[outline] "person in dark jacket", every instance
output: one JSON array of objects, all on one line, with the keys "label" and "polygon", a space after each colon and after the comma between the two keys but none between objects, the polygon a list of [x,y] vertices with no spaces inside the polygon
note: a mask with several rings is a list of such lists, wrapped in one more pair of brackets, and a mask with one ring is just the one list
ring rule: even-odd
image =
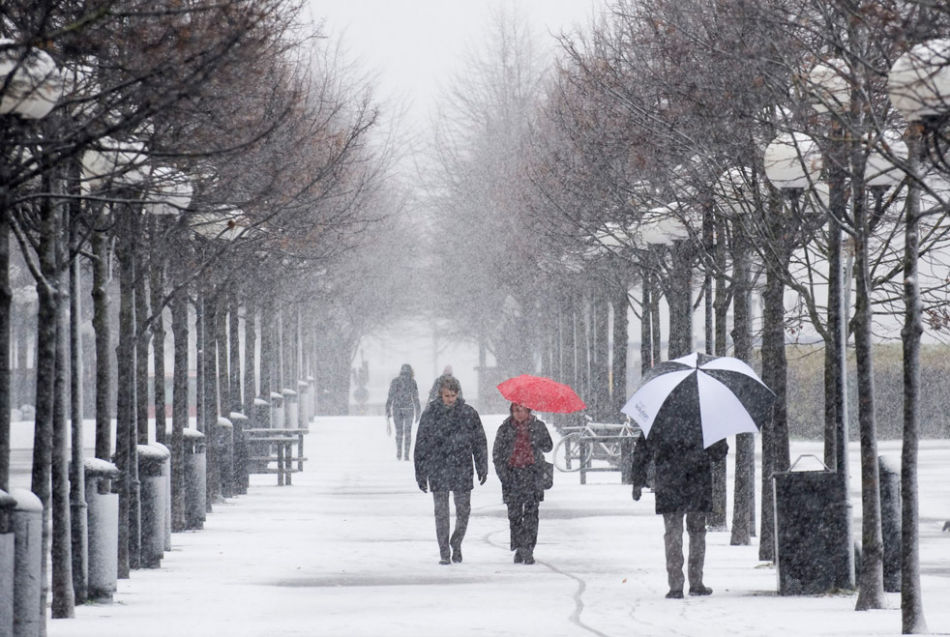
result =
[{"label": "person in dark jacket", "polygon": [[553,443],[545,423],[533,415],[531,409],[512,402],[510,406],[510,416],[502,423],[497,431],[493,447],[493,461],[495,472],[502,484],[503,500],[507,506],[510,531],[510,550],[515,551],[514,563],[534,564],[534,548],[536,544],[539,524],[539,504],[544,498],[544,490],[541,484],[541,473],[544,462],[543,453],[553,449]]},{"label": "person in dark jacket", "polygon": [[[485,484],[488,472],[487,440],[478,412],[459,397],[460,386],[456,378],[450,377],[442,381],[440,389],[441,400],[428,403],[419,422],[414,458],[416,480],[421,492],[431,491],[433,496],[437,539],[440,553],[440,564],[462,563],[461,545],[466,532],[471,506],[471,492],[473,488],[473,464],[480,484]],[[456,515],[455,528],[450,537],[449,491],[453,493]]]},{"label": "person in dark jacket", "polygon": [[392,380],[390,385],[385,409],[387,421],[391,418],[395,427],[396,455],[398,459],[409,460],[412,435],[412,425],[419,419],[421,412],[418,387],[414,377],[412,367],[408,364],[403,364],[397,377]]},{"label": "person in dark jacket", "polygon": [[655,441],[641,437],[636,444],[633,457],[632,498],[639,501],[643,487],[647,484],[647,468],[651,461],[655,464],[654,487],[656,513],[663,516],[665,532],[664,541],[669,590],[665,597],[672,599],[683,599],[684,575],[683,535],[684,521],[689,540],[689,558],[687,568],[690,595],[709,595],[713,591],[702,582],[705,551],[706,514],[712,511],[712,464],[726,457],[729,445],[722,439],[704,450],[701,445],[672,441]]}]

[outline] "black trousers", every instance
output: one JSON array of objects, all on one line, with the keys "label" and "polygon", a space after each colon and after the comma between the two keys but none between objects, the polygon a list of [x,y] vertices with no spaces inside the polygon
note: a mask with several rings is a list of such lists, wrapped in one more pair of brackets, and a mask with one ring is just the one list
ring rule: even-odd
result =
[{"label": "black trousers", "polygon": [[698,512],[663,513],[665,530],[664,539],[669,589],[683,591],[684,582],[683,567],[684,562],[683,547],[683,538],[684,518],[689,541],[689,555],[687,567],[687,574],[690,587],[703,587],[703,573],[705,549],[706,523],[706,514]]},{"label": "black trousers", "polygon": [[395,439],[397,450],[397,458],[401,459],[410,460],[411,435],[414,410],[411,408],[407,409],[403,408],[397,408],[393,410],[393,420],[395,431]]},{"label": "black trousers", "polygon": [[520,549],[531,554],[536,544],[539,525],[539,501],[532,498],[509,501],[507,505],[510,533],[510,550]]}]

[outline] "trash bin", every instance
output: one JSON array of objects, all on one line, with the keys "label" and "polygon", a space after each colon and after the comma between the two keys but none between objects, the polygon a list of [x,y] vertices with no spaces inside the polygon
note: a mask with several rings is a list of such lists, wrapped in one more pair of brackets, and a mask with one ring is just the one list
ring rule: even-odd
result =
[{"label": "trash bin", "polygon": [[118,568],[118,543],[119,495],[112,492],[112,481],[119,477],[120,471],[113,463],[103,459],[92,457],[84,459],[85,493],[87,509],[87,535],[88,559],[87,599],[94,601],[110,601],[117,588]]},{"label": "trash bin", "polygon": [[234,496],[234,490],[233,433],[233,425],[229,418],[219,417],[216,424],[215,433],[215,451],[219,480],[221,488],[221,496],[226,498]]},{"label": "trash bin", "polygon": [[13,604],[15,549],[15,537],[13,525],[13,516],[17,499],[0,489],[0,635],[13,635]]},{"label": "trash bin", "polygon": [[162,476],[164,480],[165,523],[164,534],[164,551],[171,551],[172,523],[172,502],[171,471],[171,449],[162,443],[155,442],[151,444],[167,455],[162,465]]},{"label": "trash bin", "polygon": [[303,428],[307,428],[312,417],[312,400],[309,393],[310,389],[310,385],[308,381],[304,380],[298,380],[298,386],[297,390],[298,398],[298,403],[299,427]]},{"label": "trash bin", "polygon": [[38,497],[30,491],[22,489],[13,489],[10,494],[17,500],[13,515],[13,524],[15,539],[13,613],[13,634],[19,637],[38,637],[44,633],[44,625],[41,606],[42,584],[41,562],[42,558],[42,523],[43,507]]},{"label": "trash bin", "polygon": [[270,404],[271,408],[270,413],[270,428],[284,428],[284,398],[282,393],[273,392],[270,396]]},{"label": "trash bin", "polygon": [[841,550],[842,543],[838,541],[844,531],[841,527],[841,516],[834,513],[837,508],[845,506],[838,475],[830,470],[805,471],[793,469],[803,457],[799,457],[789,471],[772,474],[774,492],[775,554],[779,593],[783,595],[824,594],[836,589],[837,562],[844,556],[835,555]]},{"label": "trash bin", "polygon": [[146,568],[159,568],[164,554],[165,540],[165,513],[166,509],[165,492],[165,479],[162,468],[169,455],[167,448],[149,444],[138,444],[137,450],[140,485],[141,517],[141,565]]},{"label": "trash bin", "polygon": [[901,592],[901,494],[900,473],[899,464],[885,456],[878,456],[883,552],[883,583],[885,592]]},{"label": "trash bin", "polygon": [[259,428],[270,428],[270,413],[271,407],[269,402],[258,396],[254,401],[254,409],[252,414],[250,414],[252,421],[252,427]]},{"label": "trash bin", "polygon": [[290,388],[286,388],[282,390],[284,401],[284,412],[285,418],[283,427],[288,428],[299,428],[299,408],[297,392]]},{"label": "trash bin", "polygon": [[201,529],[206,518],[207,486],[205,438],[204,434],[194,428],[184,428],[183,433],[185,490],[184,488],[185,504],[185,519],[186,529]]},{"label": "trash bin", "polygon": [[230,412],[230,419],[233,428],[232,435],[233,459],[233,487],[235,495],[246,494],[249,484],[249,478],[247,462],[248,454],[244,431],[248,426],[248,418],[241,412]]}]

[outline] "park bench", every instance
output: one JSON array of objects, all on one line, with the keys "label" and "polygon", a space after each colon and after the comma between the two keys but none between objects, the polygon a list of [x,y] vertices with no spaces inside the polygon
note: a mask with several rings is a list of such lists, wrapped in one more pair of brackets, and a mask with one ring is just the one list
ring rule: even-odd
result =
[{"label": "park bench", "polygon": [[246,460],[248,473],[277,473],[278,486],[292,485],[292,473],[303,471],[303,464],[307,459],[304,455],[304,437],[310,431],[306,428],[248,428],[243,430],[247,452]]}]

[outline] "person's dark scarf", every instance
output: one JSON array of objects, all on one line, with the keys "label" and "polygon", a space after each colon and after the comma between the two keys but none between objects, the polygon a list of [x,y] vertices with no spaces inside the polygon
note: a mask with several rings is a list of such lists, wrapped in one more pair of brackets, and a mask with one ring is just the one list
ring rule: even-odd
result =
[{"label": "person's dark scarf", "polygon": [[516,431],[515,441],[513,446],[513,450],[508,463],[511,468],[523,468],[534,464],[534,456],[531,445],[530,430],[531,417],[520,423],[512,418],[511,423],[515,427]]}]

